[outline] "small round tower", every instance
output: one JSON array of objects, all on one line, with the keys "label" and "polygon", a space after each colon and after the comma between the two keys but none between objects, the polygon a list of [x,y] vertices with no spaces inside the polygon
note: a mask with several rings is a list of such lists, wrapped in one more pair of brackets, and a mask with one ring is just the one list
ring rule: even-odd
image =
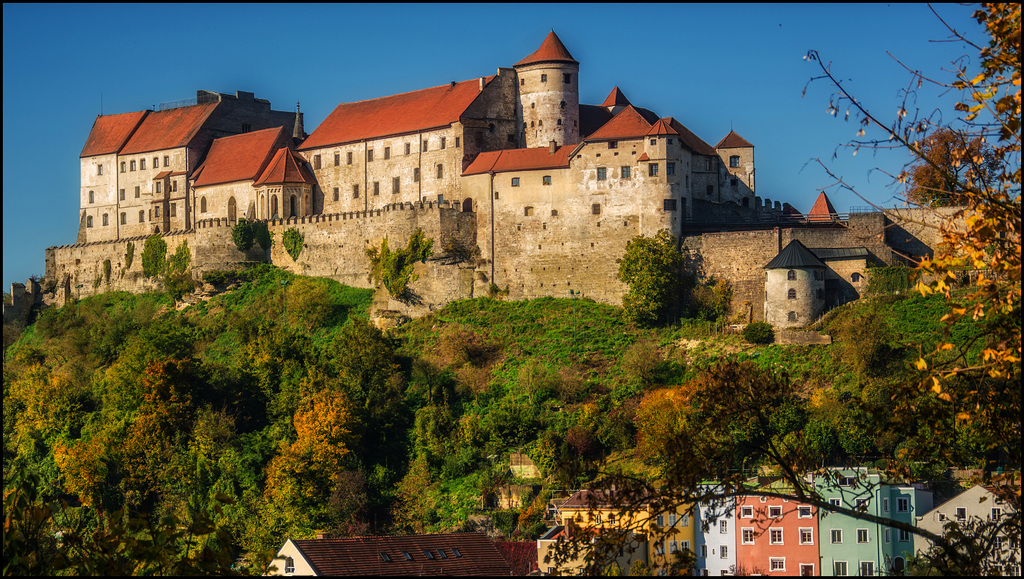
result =
[{"label": "small round tower", "polygon": [[527,147],[546,147],[554,140],[559,146],[579,143],[579,102],[578,79],[579,65],[552,30],[537,50],[514,65],[519,81],[519,106],[521,110],[522,128]]},{"label": "small round tower", "polygon": [[823,311],[825,303],[824,294],[826,265],[812,252],[799,241],[793,240],[764,267],[766,273],[765,286],[765,321],[777,328],[786,328],[803,326],[811,322]]}]

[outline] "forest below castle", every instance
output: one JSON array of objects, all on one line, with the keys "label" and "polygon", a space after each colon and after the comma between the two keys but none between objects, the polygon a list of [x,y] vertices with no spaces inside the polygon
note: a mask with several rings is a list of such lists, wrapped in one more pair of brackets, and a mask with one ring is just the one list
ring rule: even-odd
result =
[{"label": "forest below castle", "polygon": [[[930,449],[932,423],[898,421],[901,385],[922,377],[912,362],[942,339],[944,299],[907,292],[878,295],[833,311],[820,325],[835,341],[822,347],[751,343],[722,325],[721,311],[652,329],[625,322],[622,309],[583,299],[541,299],[516,303],[486,298],[461,301],[384,334],[367,321],[372,290],[351,289],[328,279],[303,277],[264,265],[217,277],[224,292],[181,309],[165,294],[104,294],[45,311],[4,354],[4,494],[30,480],[41,500],[66,502],[49,525],[82,536],[109,526],[120,509],[146,521],[203,522],[194,540],[233,565],[240,556],[260,572],[286,538],[486,529],[510,540],[534,540],[546,529],[543,514],[553,492],[585,488],[604,475],[620,473],[656,483],[690,449],[677,447],[673,436],[687,420],[724,424],[735,444],[718,467],[723,475],[755,474],[777,468],[777,457],[763,451],[766,440],[801,449],[802,457],[819,465],[850,464],[886,466],[905,451],[915,456],[906,476],[954,489],[946,467],[987,468],[993,433],[964,426],[950,452]],[[737,416],[737,407],[699,408],[693,401],[747,379],[762,387],[769,428]],[[539,468],[542,479],[515,479],[509,468],[510,453],[526,453]],[[494,508],[498,494],[512,485],[529,489],[517,509]],[[969,346],[977,325],[965,322],[953,326],[953,341]],[[39,553],[44,568],[57,547]]]}]

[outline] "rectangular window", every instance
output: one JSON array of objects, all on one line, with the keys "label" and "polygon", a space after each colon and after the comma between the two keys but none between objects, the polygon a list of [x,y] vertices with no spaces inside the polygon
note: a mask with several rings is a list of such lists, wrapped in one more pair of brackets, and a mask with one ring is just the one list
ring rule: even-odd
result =
[{"label": "rectangular window", "polygon": [[798,509],[798,518],[812,518],[812,510],[810,506],[799,506]]},{"label": "rectangular window", "polygon": [[541,77],[541,82],[547,82],[547,76],[546,74],[542,74]]},{"label": "rectangular window", "polygon": [[145,220],[145,211],[140,209],[138,219],[139,223],[143,223]]},{"label": "rectangular window", "polygon": [[663,211],[677,211],[677,200],[673,199],[664,199],[663,202]]},{"label": "rectangular window", "polygon": [[126,217],[126,213],[122,212],[120,216],[120,221],[121,225],[126,225],[126,221],[127,221]]},{"label": "rectangular window", "polygon": [[775,528],[769,530],[769,534],[770,544],[775,545],[779,545],[783,544],[783,529],[773,529]]},{"label": "rectangular window", "polygon": [[121,162],[120,172],[123,173],[127,172],[126,171],[126,164],[125,162]]},{"label": "rectangular window", "polygon": [[162,192],[162,182],[159,182],[159,180],[156,184],[156,192],[157,194],[161,194]]},{"label": "rectangular window", "polygon": [[137,161],[133,160],[131,161],[130,162],[130,171],[135,171],[136,169],[136,162]]},{"label": "rectangular window", "polygon": [[860,576],[874,576],[874,562],[870,561],[860,561]]},{"label": "rectangular window", "polygon": [[801,545],[810,545],[814,544],[813,535],[813,528],[799,528],[799,541]]},{"label": "rectangular window", "polygon": [[670,541],[669,546],[669,554],[673,554],[679,551],[678,541],[672,540],[674,541]]},{"label": "rectangular window", "polygon": [[123,188],[119,190],[119,198],[122,202],[126,199],[126,195],[125,188],[124,190]]},{"label": "rectangular window", "polygon": [[[600,215],[601,211],[601,205],[599,204],[592,204],[592,214],[595,215]],[[685,526],[687,525],[682,525]]]},{"label": "rectangular window", "polygon": [[834,561],[834,576],[846,576],[848,572],[847,571],[847,561]]},{"label": "rectangular window", "polygon": [[333,201],[339,201],[340,197],[340,191],[338,187],[334,187],[333,190]]},{"label": "rectangular window", "polygon": [[[887,498],[883,498],[882,500],[883,512],[889,512],[889,499]],[[816,269],[815,274],[819,273]],[[818,280],[818,277],[814,278]]]},{"label": "rectangular window", "polygon": [[891,529],[887,528],[885,529],[884,530],[884,542],[886,543],[890,543],[891,537]]},{"label": "rectangular window", "polygon": [[384,159],[386,160],[390,159],[390,147],[385,147],[384,150]]},{"label": "rectangular window", "polygon": [[869,534],[868,529],[857,529],[857,544],[864,544],[869,542]]},{"label": "rectangular window", "polygon": [[98,164],[97,167],[97,175],[103,175],[103,166],[102,164]]},{"label": "rectangular window", "polygon": [[374,183],[373,181],[373,194],[376,196],[380,194],[380,191],[379,182],[375,181]]},{"label": "rectangular window", "polygon": [[829,505],[837,507],[841,507],[841,499],[837,498],[829,498],[828,501]]},{"label": "rectangular window", "polygon": [[955,512],[955,516],[957,520],[961,520],[961,521],[966,519],[966,509],[964,508],[956,508]]},{"label": "rectangular window", "polygon": [[785,558],[770,557],[770,571],[775,572],[784,572],[786,569],[785,562]]},{"label": "rectangular window", "polygon": [[354,185],[352,189],[353,194],[353,198],[359,198],[360,194],[360,189],[358,184]]},{"label": "rectangular window", "polygon": [[437,179],[442,179],[444,175],[442,174],[444,173],[443,168],[443,164],[438,164],[437,167]]},{"label": "rectangular window", "polygon": [[627,166],[623,166],[622,168],[621,166],[621,171],[620,175],[622,179],[627,179],[631,177],[631,167]]},{"label": "rectangular window", "polygon": [[660,527],[664,527],[665,525],[665,519],[664,515],[657,515],[656,518],[656,525]]},{"label": "rectangular window", "polygon": [[334,166],[340,166],[340,152],[335,152],[334,155]]},{"label": "rectangular window", "polygon": [[144,158],[140,160],[140,170],[145,170],[146,168],[146,159]]},{"label": "rectangular window", "polygon": [[173,192],[177,192],[177,180],[172,180],[170,184],[171,186],[171,191]]},{"label": "rectangular window", "polygon": [[654,177],[654,176],[658,176],[659,172],[659,167],[657,163],[649,163],[648,167],[649,169],[649,176]]},{"label": "rectangular window", "polygon": [[569,73],[563,73],[563,80],[565,84],[570,84],[571,82],[571,74]]},{"label": "rectangular window", "polygon": [[159,157],[154,157],[153,160],[153,167],[154,169],[159,168]]},{"label": "rectangular window", "polygon": [[743,528],[741,534],[741,538],[742,544],[749,545],[754,544],[755,532],[753,528]]},{"label": "rectangular window", "polygon": [[414,168],[413,181],[414,182],[419,182],[420,180],[420,169],[418,168]]},{"label": "rectangular window", "polygon": [[135,198],[140,198],[140,186],[135,186],[134,195]]},{"label": "rectangular window", "polygon": [[603,167],[599,167],[598,169],[597,167],[597,180],[606,180],[607,178],[607,168]]},{"label": "rectangular window", "polygon": [[671,175],[670,176],[675,174],[675,163],[671,162],[668,162],[666,168],[667,175]]},{"label": "rectangular window", "polygon": [[428,152],[428,145],[429,141],[428,140],[424,140],[422,143],[422,152]]},{"label": "rectangular window", "polygon": [[782,518],[782,506],[769,506],[769,517],[774,518]]},{"label": "rectangular window", "polygon": [[348,151],[346,155],[347,163],[349,165],[353,164],[353,153]]},{"label": "rectangular window", "polygon": [[831,544],[842,544],[843,541],[842,536],[842,529],[831,529],[830,534]]},{"label": "rectangular window", "polygon": [[170,206],[170,216],[175,218],[176,214],[176,203],[171,203]]},{"label": "rectangular window", "polygon": [[731,156],[729,160],[729,164],[730,168],[738,168],[739,166],[739,156]]},{"label": "rectangular window", "polygon": [[367,162],[372,162],[373,160],[373,151],[372,149],[368,149],[366,154]]},{"label": "rectangular window", "polygon": [[711,158],[706,158],[705,161],[705,171],[713,171],[713,162]]},{"label": "rectangular window", "polygon": [[658,555],[663,555],[664,553],[664,547],[663,542],[659,541],[660,542],[655,543],[655,553]]},{"label": "rectangular window", "polygon": [[898,529],[898,542],[910,542],[910,532],[903,529]]},{"label": "rectangular window", "polygon": [[909,511],[909,498],[897,498],[897,512],[905,513]]},{"label": "rectangular window", "polygon": [[455,137],[455,148],[459,148],[460,146],[460,137]]},{"label": "rectangular window", "polygon": [[701,557],[707,558],[708,554],[708,549],[706,543],[705,545],[701,545]]},{"label": "rectangular window", "polygon": [[678,517],[677,515],[673,513],[668,516],[668,522],[670,527],[675,527],[678,521]]},{"label": "rectangular window", "polygon": [[720,546],[720,558],[723,559],[727,559],[728,557],[728,547],[727,545],[724,545]]},{"label": "rectangular window", "polygon": [[609,141],[608,144],[608,148],[611,149],[616,149],[617,147],[617,141]]},{"label": "rectangular window", "polygon": [[410,155],[411,153],[411,144],[409,143],[405,143],[404,148],[405,146],[405,155]]},{"label": "rectangular window", "polygon": [[856,503],[855,510],[862,512],[866,512],[868,505],[868,499],[864,499],[859,498],[856,499]]},{"label": "rectangular window", "polygon": [[728,522],[727,520],[723,520],[719,522],[719,528],[720,534],[728,534]]},{"label": "rectangular window", "polygon": [[440,149],[446,149],[446,137],[441,137],[440,140]]},{"label": "rectangular window", "polygon": [[313,166],[314,170],[319,170],[321,167],[321,156],[318,154],[313,156]]},{"label": "rectangular window", "polygon": [[657,139],[653,138],[651,139],[650,140],[650,145],[655,146],[657,145]]},{"label": "rectangular window", "polygon": [[542,177],[542,184],[545,185],[551,185],[552,183],[551,177],[550,175],[546,175]]},{"label": "rectangular window", "polygon": [[814,576],[814,564],[800,564],[800,576]]},{"label": "rectangular window", "polygon": [[400,193],[400,178],[398,177],[393,177],[392,182],[393,194],[397,194]]},{"label": "rectangular window", "polygon": [[161,207],[157,206],[154,208],[155,212],[155,217],[159,218],[160,216],[160,208]]},{"label": "rectangular window", "polygon": [[169,160],[169,156],[164,156],[163,165],[165,168],[169,166],[170,165]]},{"label": "rectangular window", "polygon": [[514,187],[519,187],[520,185],[520,178],[518,177],[515,177],[511,178],[511,186]]},{"label": "rectangular window", "polygon": [[740,518],[753,518],[753,506],[741,506]]}]

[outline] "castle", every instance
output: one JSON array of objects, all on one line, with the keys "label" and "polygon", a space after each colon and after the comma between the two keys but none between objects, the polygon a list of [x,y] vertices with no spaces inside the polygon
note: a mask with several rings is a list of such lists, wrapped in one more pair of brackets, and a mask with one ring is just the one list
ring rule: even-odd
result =
[{"label": "castle", "polygon": [[[417,305],[392,301],[378,306],[416,315],[425,308],[507,287],[509,299],[570,295],[570,290],[601,302],[620,304],[627,287],[617,279],[618,261],[630,239],[668,229],[704,275],[729,281],[734,288],[733,311],[753,320],[768,319],[782,326],[804,324],[827,307],[857,298],[866,286],[867,265],[927,255],[935,245],[923,229],[878,213],[840,215],[823,194],[806,217],[794,208],[756,196],[754,146],[732,130],[712,147],[675,119],[634,105],[617,86],[599,106],[579,103],[579,64],[552,31],[534,52],[496,74],[387,97],[341,104],[307,136],[301,112],[274,111],[267,101],[241,91],[233,95],[199,91],[195,100],[170,109],[98,116],[81,154],[80,228],[76,244],[47,248],[45,278],[66,296],[83,296],[111,289],[143,290],[153,283],[142,276],[140,259],[129,257],[130,246],[155,233],[164,236],[170,252],[184,240],[192,250],[192,272],[231,268],[241,262],[266,260],[305,275],[330,277],[354,287],[373,287],[366,250],[387,237],[392,247],[403,243],[419,228],[441,248],[456,245],[480,250],[472,260],[434,260],[421,267]],[[234,248],[230,229],[239,218],[265,221],[276,239],[293,227],[304,234],[305,247],[295,262],[278,242],[266,253],[257,247],[243,253]],[[776,283],[766,265],[795,240],[818,261]],[[799,286],[800,307],[789,309],[769,294],[795,292],[794,276],[816,282]]]}]

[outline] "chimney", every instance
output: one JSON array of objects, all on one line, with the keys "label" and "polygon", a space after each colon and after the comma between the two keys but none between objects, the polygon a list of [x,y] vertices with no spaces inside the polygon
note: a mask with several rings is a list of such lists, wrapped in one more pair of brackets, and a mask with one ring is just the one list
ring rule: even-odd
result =
[{"label": "chimney", "polygon": [[557,143],[554,139],[549,142],[549,154],[555,154],[555,153],[557,149]]},{"label": "chimney", "polygon": [[479,90],[481,93],[484,89],[485,85],[485,77],[480,77],[479,80]]},{"label": "chimney", "polygon": [[451,81],[450,84],[450,90],[455,88],[456,82],[457,81]]}]

